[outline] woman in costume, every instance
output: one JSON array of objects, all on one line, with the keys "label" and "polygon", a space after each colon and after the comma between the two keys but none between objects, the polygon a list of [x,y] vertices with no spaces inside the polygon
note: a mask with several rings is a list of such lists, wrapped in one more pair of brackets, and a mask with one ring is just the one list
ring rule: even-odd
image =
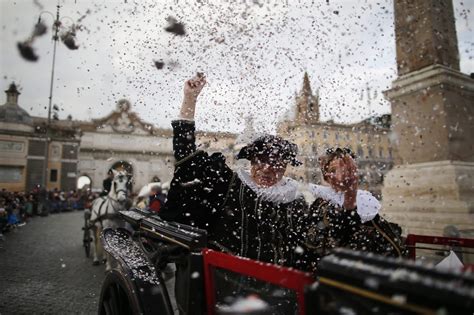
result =
[{"label": "woman in costume", "polygon": [[301,229],[305,251],[306,269],[314,271],[316,270],[319,259],[328,254],[334,247],[345,247],[350,249],[370,252],[387,256],[400,257],[404,255],[404,251],[401,240],[401,231],[398,226],[383,219],[379,214],[381,207],[380,203],[370,192],[358,189],[358,172],[355,160],[355,156],[348,148],[333,148],[327,150],[325,155],[321,156],[319,160],[323,178],[330,186],[326,186],[310,184],[309,189],[315,199],[301,224]]}]

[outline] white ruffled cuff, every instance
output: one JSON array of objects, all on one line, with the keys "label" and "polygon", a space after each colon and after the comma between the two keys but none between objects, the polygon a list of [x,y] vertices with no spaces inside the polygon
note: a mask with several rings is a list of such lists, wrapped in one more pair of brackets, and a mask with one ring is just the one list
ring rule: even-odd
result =
[{"label": "white ruffled cuff", "polygon": [[[369,192],[365,190],[357,190],[357,212],[363,224],[364,223],[373,219],[377,215],[381,208],[380,202]],[[342,192],[338,192],[334,191],[331,187],[312,184],[309,184],[309,190],[316,199],[321,198],[329,201],[335,205],[342,207],[344,203],[344,195]]]}]

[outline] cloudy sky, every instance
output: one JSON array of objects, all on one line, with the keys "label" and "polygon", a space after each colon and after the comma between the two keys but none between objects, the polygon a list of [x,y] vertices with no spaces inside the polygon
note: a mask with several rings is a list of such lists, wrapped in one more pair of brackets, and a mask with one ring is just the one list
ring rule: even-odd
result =
[{"label": "cloudy sky", "polygon": [[[202,1],[102,0],[60,0],[63,25],[67,26],[85,15],[80,23],[85,30],[77,32],[78,49],[73,51],[67,49],[62,43],[58,43],[53,102],[61,108],[60,117],[65,118],[69,113],[76,119],[86,120],[105,116],[115,108],[116,101],[122,98],[130,99],[133,108],[144,120],[166,128],[179,111],[183,82],[197,71],[205,72],[209,82],[198,104],[197,121],[199,129],[238,132],[243,129],[244,117],[253,116],[259,131],[273,131],[278,120],[294,105],[294,92],[301,89],[304,71],[308,72],[314,90],[319,89],[322,120],[333,119],[339,122],[355,122],[373,114],[390,113],[390,106],[381,93],[388,88],[396,76],[392,0],[318,0],[308,1],[278,0]],[[27,40],[42,9],[55,13],[57,0],[1,0],[0,31],[2,88],[6,89],[11,81],[17,82],[21,88],[20,104],[33,115],[46,116],[47,112],[52,56],[51,29],[46,35],[36,38],[33,45],[40,60],[32,63],[21,58],[16,47],[17,42]],[[461,70],[466,73],[474,72],[474,1],[454,0],[454,4],[461,59]],[[185,24],[187,36],[176,36],[165,31],[169,15]],[[156,60],[165,61],[165,67],[159,70],[153,65]],[[46,12],[42,18],[50,27],[53,20]]]}]

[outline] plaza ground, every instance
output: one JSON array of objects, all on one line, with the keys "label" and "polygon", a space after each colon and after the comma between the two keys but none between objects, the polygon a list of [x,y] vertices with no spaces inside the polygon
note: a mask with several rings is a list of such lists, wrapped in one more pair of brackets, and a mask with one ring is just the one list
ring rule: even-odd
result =
[{"label": "plaza ground", "polygon": [[25,226],[19,227],[5,234],[5,241],[0,242],[0,315],[15,314],[97,314],[101,283],[104,277],[104,265],[98,266],[92,266],[92,260],[85,257],[82,239],[83,211],[54,214],[45,217],[34,217]]}]

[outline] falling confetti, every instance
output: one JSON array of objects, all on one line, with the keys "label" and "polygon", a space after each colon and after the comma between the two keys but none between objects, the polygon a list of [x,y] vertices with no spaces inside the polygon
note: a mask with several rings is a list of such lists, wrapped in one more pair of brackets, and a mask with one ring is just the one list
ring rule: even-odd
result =
[{"label": "falling confetti", "polygon": [[167,18],[167,20],[169,24],[165,29],[165,31],[172,33],[179,36],[183,36],[186,34],[184,26],[184,24],[177,22],[177,20],[171,16]]},{"label": "falling confetti", "polygon": [[165,64],[163,61],[154,61],[154,64],[156,68],[160,70],[163,69],[163,68]]},{"label": "falling confetti", "polygon": [[17,42],[17,46],[21,55],[24,59],[30,61],[35,62],[40,58],[35,54],[34,50],[28,42],[22,42],[24,43],[19,42],[18,44]]},{"label": "falling confetti", "polygon": [[79,47],[76,43],[76,36],[75,32],[71,31],[69,31],[61,35],[61,39],[65,46],[71,50],[75,50],[79,48]]}]

